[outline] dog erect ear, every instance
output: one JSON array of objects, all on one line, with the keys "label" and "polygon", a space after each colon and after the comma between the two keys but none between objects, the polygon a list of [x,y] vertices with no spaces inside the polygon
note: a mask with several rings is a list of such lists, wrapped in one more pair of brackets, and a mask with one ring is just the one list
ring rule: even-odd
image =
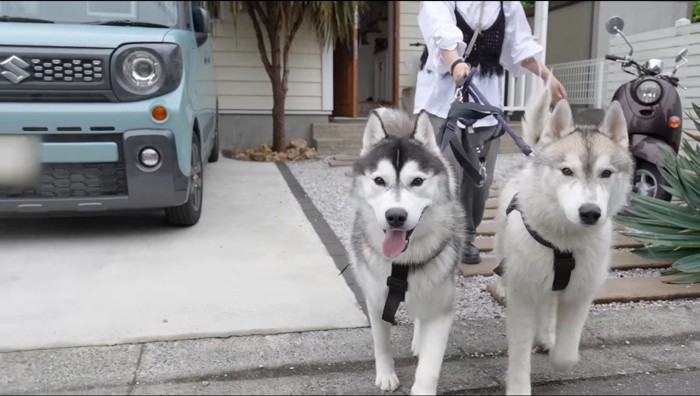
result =
[{"label": "dog erect ear", "polygon": [[378,110],[371,110],[368,119],[365,129],[362,142],[362,147],[360,156],[364,156],[368,152],[378,143],[382,140],[387,137],[387,134]]},{"label": "dog erect ear", "polygon": [[540,143],[543,138],[547,128],[546,121],[550,113],[551,93],[551,81],[548,77],[543,92],[537,97],[531,97],[525,110],[524,117],[521,123],[523,132],[523,137],[527,144],[534,147]]},{"label": "dog erect ear", "polygon": [[627,125],[623,110],[618,101],[614,101],[608,106],[603,120],[598,129],[604,134],[623,147],[628,147],[628,140]]},{"label": "dog erect ear", "polygon": [[434,152],[439,152],[439,149],[437,145],[434,129],[431,123],[427,112],[421,110],[416,119],[413,133],[412,137],[420,142],[424,145],[430,150]]},{"label": "dog erect ear", "polygon": [[541,139],[551,141],[559,139],[573,131],[574,127],[573,116],[568,101],[562,99],[557,104],[550,117],[549,127],[546,139]]}]

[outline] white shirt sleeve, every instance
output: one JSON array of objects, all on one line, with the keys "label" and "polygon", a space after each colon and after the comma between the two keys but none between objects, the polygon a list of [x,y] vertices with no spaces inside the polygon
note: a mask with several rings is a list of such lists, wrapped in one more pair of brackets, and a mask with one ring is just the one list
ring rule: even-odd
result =
[{"label": "white shirt sleeve", "polygon": [[504,1],[503,6],[506,20],[505,33],[502,52],[500,61],[505,68],[509,70],[514,77],[522,76],[527,70],[520,64],[524,60],[536,56],[542,52],[542,46],[536,42],[533,36],[522,5],[519,1]]},{"label": "white shirt sleeve", "polygon": [[425,68],[441,74],[450,72],[450,65],[445,63],[440,53],[440,49],[451,50],[456,48],[460,54],[463,54],[467,46],[463,41],[463,34],[456,24],[456,18],[454,14],[455,6],[455,1],[421,1],[421,5],[418,17],[418,24],[429,52],[429,56],[426,62]]}]

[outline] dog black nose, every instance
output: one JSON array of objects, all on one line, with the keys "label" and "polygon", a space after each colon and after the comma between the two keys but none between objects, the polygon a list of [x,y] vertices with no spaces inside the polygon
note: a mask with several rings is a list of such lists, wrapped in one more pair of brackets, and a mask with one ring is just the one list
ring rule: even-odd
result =
[{"label": "dog black nose", "polygon": [[392,227],[399,227],[403,226],[407,219],[407,214],[406,210],[399,208],[393,208],[388,210],[385,214],[386,219],[388,223]]},{"label": "dog black nose", "polygon": [[601,215],[601,210],[597,205],[593,204],[583,204],[579,209],[579,215],[583,223],[583,224],[592,225],[597,222]]}]

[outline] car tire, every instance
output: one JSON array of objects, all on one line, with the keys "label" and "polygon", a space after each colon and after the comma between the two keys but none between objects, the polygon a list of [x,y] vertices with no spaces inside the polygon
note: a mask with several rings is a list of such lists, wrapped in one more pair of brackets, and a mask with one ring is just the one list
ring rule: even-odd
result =
[{"label": "car tire", "polygon": [[638,194],[670,202],[672,198],[671,194],[661,187],[662,184],[666,184],[664,179],[658,167],[652,163],[638,158],[637,161],[633,184],[633,191]]},{"label": "car tire", "polygon": [[171,224],[179,226],[194,226],[199,220],[201,215],[203,199],[203,179],[204,171],[199,141],[196,135],[193,135],[191,160],[190,187],[190,192],[187,201],[182,205],[165,209],[166,218]]},{"label": "car tire", "polygon": [[219,127],[219,111],[218,98],[216,104],[216,105],[214,137],[215,141],[208,160],[209,163],[214,163],[218,161],[220,157],[220,150]]}]

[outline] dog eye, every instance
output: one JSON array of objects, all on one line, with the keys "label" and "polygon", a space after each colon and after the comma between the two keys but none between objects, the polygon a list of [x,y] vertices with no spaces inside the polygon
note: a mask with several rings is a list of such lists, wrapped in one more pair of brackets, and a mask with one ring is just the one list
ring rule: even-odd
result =
[{"label": "dog eye", "polygon": [[383,178],[379,177],[376,177],[374,180],[375,184],[380,186],[384,186],[386,184]]},{"label": "dog eye", "polygon": [[411,186],[421,186],[423,184],[424,180],[425,179],[420,178],[416,178],[412,180]]},{"label": "dog eye", "polygon": [[565,176],[573,176],[573,171],[569,168],[562,168],[561,171]]},{"label": "dog eye", "polygon": [[613,172],[609,170],[604,170],[601,174],[600,176],[603,178],[609,178],[612,174]]}]

